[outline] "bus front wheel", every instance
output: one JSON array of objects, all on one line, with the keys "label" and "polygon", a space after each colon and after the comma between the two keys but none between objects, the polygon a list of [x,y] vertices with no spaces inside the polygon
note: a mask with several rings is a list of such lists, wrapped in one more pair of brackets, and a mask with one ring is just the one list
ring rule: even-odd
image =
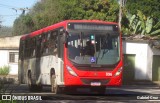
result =
[{"label": "bus front wheel", "polygon": [[60,93],[60,88],[57,84],[57,80],[55,75],[52,75],[51,78],[51,91],[56,94]]}]

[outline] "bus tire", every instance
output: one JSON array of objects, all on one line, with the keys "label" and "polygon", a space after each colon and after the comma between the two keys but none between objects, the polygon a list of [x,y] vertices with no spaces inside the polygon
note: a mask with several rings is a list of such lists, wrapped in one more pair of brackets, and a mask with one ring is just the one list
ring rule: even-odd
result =
[{"label": "bus tire", "polygon": [[32,83],[31,73],[32,72],[28,71],[28,80],[27,84],[28,84],[29,91],[33,91],[34,89],[34,85]]},{"label": "bus tire", "polygon": [[56,93],[54,94],[59,94],[60,92],[60,88],[57,84],[57,80],[55,75],[52,75],[51,78],[51,92]]},{"label": "bus tire", "polygon": [[42,91],[42,85],[37,85],[32,83],[32,81],[31,72],[29,70],[28,75],[28,85],[29,91],[35,92],[36,91]]}]

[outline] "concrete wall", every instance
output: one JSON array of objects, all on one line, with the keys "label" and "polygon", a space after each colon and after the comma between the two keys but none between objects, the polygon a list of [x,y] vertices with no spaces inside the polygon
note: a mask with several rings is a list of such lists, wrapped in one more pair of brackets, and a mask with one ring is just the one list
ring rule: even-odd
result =
[{"label": "concrete wall", "polygon": [[18,62],[14,63],[10,63],[9,60],[9,53],[12,52],[18,52],[18,50],[0,50],[0,67],[4,66],[5,65],[10,67],[10,73],[9,74],[13,75],[17,75],[18,73]]},{"label": "concrete wall", "polygon": [[2,66],[7,64],[8,66],[8,60],[9,56],[8,58],[8,52],[5,50],[0,50],[0,66]]},{"label": "concrete wall", "polygon": [[151,46],[150,46],[148,41],[138,41],[140,42],[134,41],[123,41],[123,53],[126,54],[135,54],[135,80],[151,80],[152,82],[152,74],[153,66],[152,68],[153,60],[153,55],[160,55],[160,51],[159,49],[151,48]]},{"label": "concrete wall", "polygon": [[10,66],[10,72],[9,74],[13,75],[17,75],[18,73],[18,62],[14,63],[10,63],[9,60],[9,53],[12,52],[18,52],[19,48],[19,41],[21,36],[15,36],[13,37],[8,37],[0,38],[0,67],[5,65]]},{"label": "concrete wall", "polygon": [[147,54],[147,74],[148,80],[152,81],[152,71],[153,67],[152,69],[153,58],[153,54],[154,54],[151,47],[148,45]]},{"label": "concrete wall", "polygon": [[160,55],[160,50],[155,48],[152,49],[153,55]]},{"label": "concrete wall", "polygon": [[21,36],[15,36],[11,37],[6,37],[0,38],[0,49],[9,49],[14,48],[18,49],[19,47],[19,41]]},{"label": "concrete wall", "polygon": [[147,58],[148,53],[147,55],[148,51],[147,53],[148,47],[148,43],[143,43],[129,42],[123,41],[123,53],[126,54],[135,54],[135,80],[149,80],[148,74],[147,73],[148,69],[147,65],[148,67],[148,56]]}]

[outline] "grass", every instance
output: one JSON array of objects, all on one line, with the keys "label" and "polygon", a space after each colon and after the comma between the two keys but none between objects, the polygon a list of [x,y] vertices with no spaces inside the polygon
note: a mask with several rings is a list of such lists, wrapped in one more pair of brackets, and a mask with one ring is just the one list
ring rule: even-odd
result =
[{"label": "grass", "polygon": [[[5,65],[1,67],[0,68],[0,75],[4,76],[8,75],[10,71],[10,67]],[[0,94],[5,92],[6,90],[7,89],[3,87],[6,87],[5,84],[3,76],[2,79],[0,76]],[[1,103],[1,102],[0,101],[0,103]]]},{"label": "grass", "polygon": [[8,75],[10,71],[10,67],[5,65],[1,67],[0,68],[0,75]]},{"label": "grass", "polygon": [[[5,65],[5,66],[0,67],[0,76],[1,74],[3,78],[0,77],[0,96],[4,95],[4,94],[8,92],[9,94],[7,95],[11,95],[12,98],[12,92],[14,89],[13,87],[13,89],[8,91],[8,89],[11,84],[6,84],[5,79],[4,78],[8,75],[10,71],[10,67]],[[0,102],[1,103],[28,103],[28,101],[22,100],[23,101],[13,100],[1,100],[0,98]],[[0,97],[1,98],[3,97]]]}]

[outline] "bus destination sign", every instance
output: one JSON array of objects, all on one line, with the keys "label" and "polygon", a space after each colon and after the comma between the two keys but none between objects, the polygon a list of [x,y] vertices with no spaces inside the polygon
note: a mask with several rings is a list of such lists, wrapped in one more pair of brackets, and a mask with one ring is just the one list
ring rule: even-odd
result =
[{"label": "bus destination sign", "polygon": [[116,25],[111,25],[99,24],[85,23],[69,23],[68,25],[68,29],[81,30],[102,30],[113,31],[117,31],[118,30],[118,26]]}]

